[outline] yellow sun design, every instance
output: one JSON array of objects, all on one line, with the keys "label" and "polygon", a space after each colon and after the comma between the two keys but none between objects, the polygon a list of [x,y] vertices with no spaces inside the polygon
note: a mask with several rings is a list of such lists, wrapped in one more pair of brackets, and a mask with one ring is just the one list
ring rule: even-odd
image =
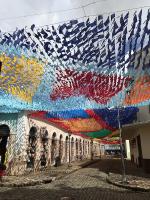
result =
[{"label": "yellow sun design", "polygon": [[41,81],[44,70],[43,63],[39,62],[37,59],[33,58],[29,59],[24,56],[18,58],[16,56],[12,58],[4,54],[0,54],[0,60],[2,63],[2,67],[0,77],[0,88],[9,93],[16,96],[25,101],[31,102],[34,95]]}]

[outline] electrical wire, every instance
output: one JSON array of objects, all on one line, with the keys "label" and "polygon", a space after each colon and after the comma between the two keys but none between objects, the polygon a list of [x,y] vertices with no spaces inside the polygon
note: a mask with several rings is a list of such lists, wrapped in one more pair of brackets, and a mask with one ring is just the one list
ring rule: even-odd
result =
[{"label": "electrical wire", "polygon": [[[76,20],[80,20],[86,18],[93,17],[97,17],[99,15],[109,15],[113,13],[120,13],[129,11],[141,9],[145,8],[149,8],[150,10],[150,6],[145,6],[132,8],[121,10],[114,11],[101,13],[100,14],[90,15],[86,15],[85,11],[85,7],[89,5],[95,4],[99,1],[88,4],[87,5],[78,7],[78,8],[83,9],[83,11],[84,15],[81,17],[77,17],[73,19]],[[54,25],[61,25],[61,24],[69,22],[72,19],[68,20],[69,19],[61,21],[54,23],[47,24],[43,25],[35,25],[40,28],[41,28]],[[26,18],[30,16],[35,16],[33,15],[27,15],[29,16],[24,16],[25,19]],[[9,33],[15,32],[13,31],[16,29],[9,31]],[[5,32],[1,31],[1,33],[6,33],[6,30]],[[74,10],[72,9],[68,10],[65,11],[67,11]],[[23,17],[23,16],[21,17],[16,18],[18,19]],[[27,30],[30,27],[26,27]],[[9,18],[5,18],[3,20],[7,19]],[[116,18],[118,18],[117,16]],[[13,19],[12,17],[11,19]],[[1,22],[1,18],[0,20]],[[16,28],[17,30],[17,27]]]},{"label": "electrical wire", "polygon": [[17,19],[30,17],[43,15],[47,15],[57,13],[59,13],[71,11],[84,8],[99,2],[100,1],[95,1],[93,2],[92,2],[88,4],[81,6],[69,9],[60,10],[56,11],[58,10],[52,12],[48,12],[36,14],[24,15],[25,16],[14,17],[4,18],[0,18],[0,21],[9,20],[13,20]]},{"label": "electrical wire", "polygon": [[[77,19],[85,18],[83,17],[90,16],[88,17],[93,16],[98,16],[98,14],[94,15],[86,15],[85,8],[91,5],[93,5],[99,3],[99,1],[95,1],[93,2],[92,2],[88,4],[74,8],[61,10],[58,11],[48,12],[37,14],[26,15],[17,17],[4,18],[0,18],[0,21],[11,20],[19,19],[24,18],[32,17],[34,16],[47,15],[57,13],[66,12],[75,10],[79,9],[83,9],[84,16],[83,16]],[[148,5],[144,6],[138,7],[126,9],[114,11],[101,13],[100,15],[108,15],[112,13],[116,13],[120,12],[129,11],[140,9],[146,8],[150,8],[150,5]],[[60,21],[56,23],[52,23],[48,25],[53,25],[69,21],[70,20],[66,20],[64,21]],[[44,26],[46,26],[45,24]]]}]

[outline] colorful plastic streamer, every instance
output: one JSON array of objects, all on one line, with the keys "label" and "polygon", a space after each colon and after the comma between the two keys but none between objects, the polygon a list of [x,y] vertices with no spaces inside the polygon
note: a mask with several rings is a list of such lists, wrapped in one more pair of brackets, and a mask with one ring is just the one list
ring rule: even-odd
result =
[{"label": "colorful plastic streamer", "polygon": [[[106,108],[107,109],[87,110],[76,110],[57,112],[37,112],[30,114],[30,117],[33,118],[45,120],[47,122],[54,124],[60,128],[61,128],[68,132],[75,134],[79,134],[79,133],[86,136],[94,138],[100,138],[105,137],[109,135],[111,136],[116,135],[116,131],[118,128],[118,123],[117,119],[118,111],[117,109],[114,109],[110,110]],[[136,115],[138,111],[138,108],[134,107],[130,107],[126,108],[123,108],[119,110],[120,115],[120,121],[122,125],[131,123],[136,119]]]},{"label": "colorful plastic streamer", "polygon": [[135,10],[135,12],[124,12],[119,15],[114,13],[107,16],[99,15],[93,19],[89,18],[79,21],[75,19],[63,24],[55,26],[36,27],[34,24],[30,27],[18,29],[11,33],[5,33],[1,32],[0,39],[0,106],[3,112],[18,112],[21,110],[44,111],[85,110],[89,110],[112,107],[117,107],[121,105],[128,106],[138,106],[148,104],[150,99],[149,90],[149,83],[150,71],[149,67],[150,61],[150,25],[150,10],[142,12],[142,10]]}]

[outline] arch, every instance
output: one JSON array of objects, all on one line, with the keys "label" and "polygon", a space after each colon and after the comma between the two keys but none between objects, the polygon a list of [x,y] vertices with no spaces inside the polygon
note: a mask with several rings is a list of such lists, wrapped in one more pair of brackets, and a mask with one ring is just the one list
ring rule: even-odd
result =
[{"label": "arch", "polygon": [[28,141],[27,156],[27,168],[34,168],[35,158],[36,153],[36,149],[37,133],[37,128],[33,126],[30,128]]},{"label": "arch", "polygon": [[85,140],[85,158],[87,158],[88,150],[88,142],[89,141]]},{"label": "arch", "polygon": [[68,138],[70,137],[66,136],[66,141],[70,139]]},{"label": "arch", "polygon": [[90,142],[88,140],[88,152],[87,152],[89,156],[90,152]]},{"label": "arch", "polygon": [[63,135],[61,134],[60,133],[59,141],[62,141],[63,139]]},{"label": "arch", "polygon": [[60,134],[60,140],[64,137],[62,136],[64,135]]},{"label": "arch", "polygon": [[53,132],[52,136],[51,145],[51,164],[54,165],[55,164],[56,152],[57,143],[56,136],[57,136],[56,132]]},{"label": "arch", "polygon": [[9,137],[10,135],[10,129],[8,125],[4,124],[0,125],[0,137],[6,137],[4,136]]},{"label": "arch", "polygon": [[76,137],[76,142],[75,140],[76,146],[75,144],[76,148],[75,146],[76,150],[76,160],[78,160],[79,154],[79,142],[77,138]]},{"label": "arch", "polygon": [[80,138],[79,145],[79,159],[83,158],[82,157],[82,140]]},{"label": "arch", "polygon": [[57,132],[53,132],[52,137],[53,138],[55,138],[57,134],[55,133]]},{"label": "arch", "polygon": [[44,137],[47,138],[48,138],[48,131],[46,129],[45,132]]},{"label": "arch", "polygon": [[71,161],[75,160],[74,159],[74,138],[72,136],[71,141]]},{"label": "arch", "polygon": [[0,154],[1,158],[0,167],[1,170],[5,170],[6,168],[5,164],[4,166],[5,161],[5,157],[7,149],[7,146],[8,138],[10,135],[10,129],[8,125],[4,124],[3,124],[1,125],[0,126]]},{"label": "arch", "polygon": [[60,162],[61,162],[63,155],[63,136],[64,135],[60,134],[59,141],[59,154]]},{"label": "arch", "polygon": [[29,134],[31,137],[35,137],[35,136],[37,132],[37,128],[33,126],[30,128]]},{"label": "arch", "polygon": [[69,138],[70,137],[66,136],[65,141],[65,162],[68,162],[69,156]]},{"label": "arch", "polygon": [[85,153],[85,141],[83,139],[83,150],[82,154],[84,157]]},{"label": "arch", "polygon": [[45,167],[47,165],[48,157],[48,148],[47,150],[48,144],[48,130],[47,132],[46,128],[41,128],[40,134],[41,138],[41,145],[42,149],[41,150],[40,161],[41,167]]}]

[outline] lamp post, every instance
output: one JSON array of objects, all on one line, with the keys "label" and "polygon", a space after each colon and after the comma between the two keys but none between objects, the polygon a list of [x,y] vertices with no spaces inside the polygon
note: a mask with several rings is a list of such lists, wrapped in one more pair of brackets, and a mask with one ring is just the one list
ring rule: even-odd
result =
[{"label": "lamp post", "polygon": [[68,167],[72,167],[71,162],[71,142],[70,137],[71,139],[71,133],[69,133],[69,162]]},{"label": "lamp post", "polygon": [[125,183],[127,182],[125,168],[125,162],[123,153],[123,149],[122,136],[122,129],[120,121],[120,117],[119,106],[118,109],[118,116],[117,117],[119,130],[119,134],[120,146],[121,154],[122,168],[122,174],[123,172],[122,177],[122,182]]}]

